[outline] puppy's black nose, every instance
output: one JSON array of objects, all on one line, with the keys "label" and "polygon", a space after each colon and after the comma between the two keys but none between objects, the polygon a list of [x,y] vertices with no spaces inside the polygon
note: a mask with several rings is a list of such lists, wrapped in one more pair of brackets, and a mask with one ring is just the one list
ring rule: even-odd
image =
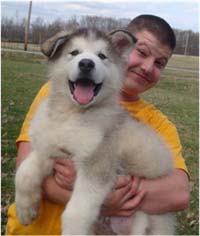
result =
[{"label": "puppy's black nose", "polygon": [[93,68],[94,70],[95,64],[91,59],[82,59],[79,63],[79,67],[82,72],[90,72]]}]

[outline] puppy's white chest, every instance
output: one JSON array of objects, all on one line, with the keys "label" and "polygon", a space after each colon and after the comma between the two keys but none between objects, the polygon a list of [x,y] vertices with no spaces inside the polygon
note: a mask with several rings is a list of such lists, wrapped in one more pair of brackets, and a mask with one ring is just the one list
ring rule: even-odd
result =
[{"label": "puppy's white chest", "polygon": [[57,129],[56,130],[56,134],[58,142],[58,146],[62,145],[62,148],[67,148],[67,151],[78,157],[81,156],[82,158],[91,155],[102,141],[103,137],[103,134],[101,130],[96,126],[85,124],[75,120],[69,120],[63,124]]},{"label": "puppy's white chest", "polygon": [[[86,122],[80,116],[72,115],[65,120],[57,119],[51,119],[46,115],[48,113],[38,114],[37,116],[32,124],[31,131],[31,136],[34,148],[39,149],[43,149],[42,152],[49,149],[49,153],[59,153],[59,150],[63,149],[72,154],[74,158],[78,159],[91,156],[98,146],[102,141],[104,136],[104,132],[98,125],[94,123]],[[42,128],[43,132],[40,132]],[[43,145],[40,144],[43,143]]]}]

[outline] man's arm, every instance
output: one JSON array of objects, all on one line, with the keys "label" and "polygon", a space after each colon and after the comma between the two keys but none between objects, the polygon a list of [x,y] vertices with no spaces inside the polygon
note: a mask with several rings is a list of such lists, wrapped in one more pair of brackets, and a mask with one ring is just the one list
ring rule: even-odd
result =
[{"label": "man's arm", "polygon": [[186,172],[180,169],[175,169],[170,175],[153,180],[145,180],[147,179],[142,180],[139,189],[146,191],[145,197],[141,205],[141,210],[150,214],[157,214],[169,212],[174,212],[183,210],[187,208],[189,202],[190,196],[190,186],[188,176]]},{"label": "man's arm", "polygon": [[[190,196],[190,191],[189,180],[187,175],[184,170],[179,169],[175,169],[170,175],[160,178],[152,180],[145,179],[141,179],[138,184],[133,184],[129,191],[129,192],[125,194],[130,196],[130,194],[136,192],[129,198],[125,200],[121,206],[119,205],[123,198],[120,191],[116,190],[109,199],[107,199],[103,207],[103,214],[107,216],[113,216],[111,215],[120,216],[131,216],[135,211],[139,209],[147,213],[152,214],[160,214],[170,212],[174,212],[186,209],[188,205]],[[118,200],[116,203],[116,198]]]},{"label": "man's arm", "polygon": [[20,164],[27,156],[31,151],[31,146],[30,142],[22,142],[24,141],[18,143],[18,151],[16,161],[16,168],[18,168]]}]

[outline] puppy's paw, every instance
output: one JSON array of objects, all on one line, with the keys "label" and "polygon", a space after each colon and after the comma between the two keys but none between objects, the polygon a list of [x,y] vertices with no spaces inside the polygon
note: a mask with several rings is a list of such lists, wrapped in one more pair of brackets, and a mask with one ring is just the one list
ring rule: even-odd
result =
[{"label": "puppy's paw", "polygon": [[24,207],[16,206],[16,213],[19,220],[22,225],[27,225],[31,224],[31,223],[38,215],[38,207]]},{"label": "puppy's paw", "polygon": [[16,213],[19,220],[22,225],[27,225],[31,223],[38,215],[39,211],[40,195],[37,191],[35,193],[29,194],[21,194],[18,190],[16,193]]}]

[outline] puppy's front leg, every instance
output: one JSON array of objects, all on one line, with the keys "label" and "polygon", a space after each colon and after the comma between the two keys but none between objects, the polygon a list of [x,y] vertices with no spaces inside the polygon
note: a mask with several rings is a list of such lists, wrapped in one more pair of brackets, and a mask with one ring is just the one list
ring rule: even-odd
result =
[{"label": "puppy's front leg", "polygon": [[29,155],[21,164],[17,170],[15,182],[16,186],[16,194],[15,198],[16,206],[16,213],[19,220],[21,224],[25,225],[29,224],[37,217],[39,208],[39,204],[41,196],[41,187],[42,181],[51,171],[53,166],[53,162],[50,158],[46,160],[42,160],[37,153],[34,151],[29,154]]},{"label": "puppy's front leg", "polygon": [[91,227],[98,215],[102,204],[111,187],[112,183],[111,181],[106,183],[102,185],[101,180],[95,177],[93,178],[87,176],[87,174],[82,172],[83,171],[78,171],[77,179],[75,184],[74,191],[70,200],[62,216],[62,235],[89,235]]}]

